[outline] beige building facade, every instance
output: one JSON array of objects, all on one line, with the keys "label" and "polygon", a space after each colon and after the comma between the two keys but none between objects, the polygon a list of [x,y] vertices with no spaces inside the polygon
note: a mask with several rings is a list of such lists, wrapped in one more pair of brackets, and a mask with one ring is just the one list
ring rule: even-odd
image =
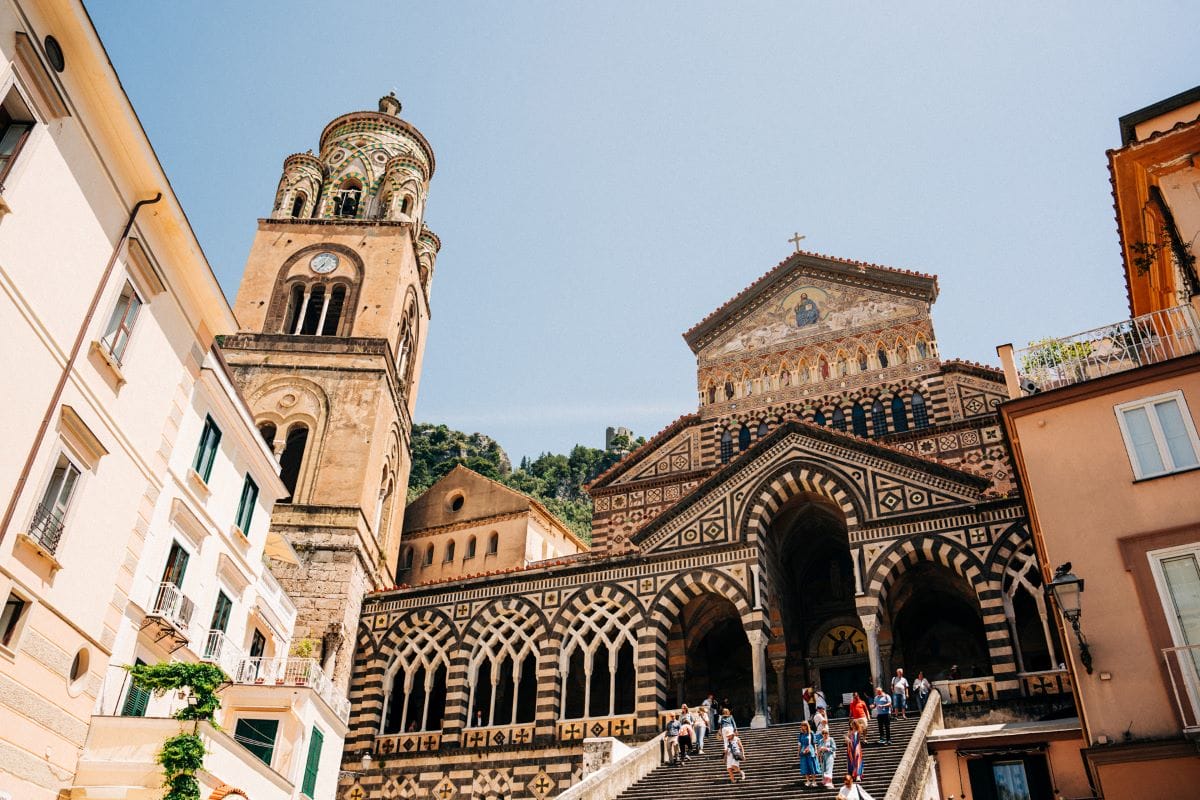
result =
[{"label": "beige building facade", "polygon": [[15,377],[0,425],[8,445],[0,462],[3,514],[0,518],[0,593],[5,605],[0,626],[0,796],[53,799],[69,786],[104,686],[105,672],[126,622],[125,612],[179,435],[177,404],[191,396],[216,333],[234,329],[233,316],[80,2],[6,2],[0,9],[0,88],[3,110],[0,240],[0,322],[7,334],[0,360],[7,375]]},{"label": "beige building facade", "polygon": [[537,562],[550,561],[587,551],[589,546],[538,502],[523,494],[459,465],[437,481],[406,508],[397,583],[415,585],[441,582],[525,568]]}]

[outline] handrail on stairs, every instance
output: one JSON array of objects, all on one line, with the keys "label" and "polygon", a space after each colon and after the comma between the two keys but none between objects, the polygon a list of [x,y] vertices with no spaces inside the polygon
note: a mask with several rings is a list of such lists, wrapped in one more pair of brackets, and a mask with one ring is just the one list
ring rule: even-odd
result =
[{"label": "handrail on stairs", "polygon": [[926,782],[930,776],[930,756],[927,741],[930,732],[944,727],[940,692],[930,692],[925,707],[908,743],[887,790],[884,800],[915,800],[923,795]]},{"label": "handrail on stairs", "polygon": [[557,796],[557,800],[612,800],[663,763],[663,747],[664,731],[612,763],[590,775]]}]

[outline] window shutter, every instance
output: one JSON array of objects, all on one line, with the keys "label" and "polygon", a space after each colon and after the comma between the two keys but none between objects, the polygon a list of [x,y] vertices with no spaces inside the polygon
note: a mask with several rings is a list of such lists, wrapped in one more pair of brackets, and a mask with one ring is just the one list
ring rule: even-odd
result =
[{"label": "window shutter", "polygon": [[314,797],[320,757],[323,744],[323,733],[314,726],[310,740],[302,787],[302,794],[310,799]]}]

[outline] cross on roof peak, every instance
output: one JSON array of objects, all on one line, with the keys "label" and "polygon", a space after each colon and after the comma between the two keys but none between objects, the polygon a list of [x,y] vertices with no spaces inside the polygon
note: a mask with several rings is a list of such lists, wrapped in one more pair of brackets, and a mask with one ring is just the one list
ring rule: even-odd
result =
[{"label": "cross on roof peak", "polygon": [[794,244],[796,253],[800,253],[800,242],[808,237],[801,235],[796,231],[791,239],[787,240]]}]

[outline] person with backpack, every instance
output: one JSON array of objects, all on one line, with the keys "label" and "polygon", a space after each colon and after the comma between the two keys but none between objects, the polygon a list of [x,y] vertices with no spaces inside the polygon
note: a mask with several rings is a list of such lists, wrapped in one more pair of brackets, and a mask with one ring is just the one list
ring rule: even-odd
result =
[{"label": "person with backpack", "polygon": [[718,728],[725,750],[727,751],[730,738],[736,734],[737,728],[736,723],[728,707],[724,707],[718,720]]},{"label": "person with backpack", "polygon": [[739,774],[743,782],[746,778],[746,774],[741,766],[746,756],[745,750],[738,734],[734,730],[727,741],[725,757],[725,764],[731,783],[736,781]]},{"label": "person with backpack", "polygon": [[693,726],[691,720],[693,715],[689,714],[685,714],[681,719],[679,736],[678,740],[679,752],[683,761],[690,761],[693,744]]},{"label": "person with backpack", "polygon": [[876,695],[874,699],[874,705],[879,731],[879,744],[884,745],[890,744],[892,699],[884,691],[882,687],[876,687]]}]

